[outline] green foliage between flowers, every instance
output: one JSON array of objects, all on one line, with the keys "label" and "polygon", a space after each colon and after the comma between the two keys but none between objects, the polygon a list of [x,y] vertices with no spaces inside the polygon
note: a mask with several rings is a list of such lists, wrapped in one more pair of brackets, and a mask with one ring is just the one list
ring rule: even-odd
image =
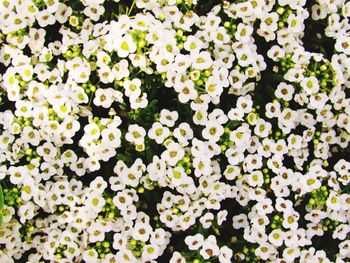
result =
[{"label": "green foliage between flowers", "polygon": [[2,187],[0,184],[0,228],[2,224],[2,211],[4,204],[4,199]]}]

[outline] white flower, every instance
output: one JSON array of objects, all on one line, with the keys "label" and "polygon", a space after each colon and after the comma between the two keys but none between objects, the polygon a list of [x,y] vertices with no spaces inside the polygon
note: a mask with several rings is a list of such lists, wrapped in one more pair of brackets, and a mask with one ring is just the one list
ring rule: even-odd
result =
[{"label": "white flower", "polygon": [[89,4],[89,6],[85,7],[85,9],[83,11],[84,14],[92,20],[94,21],[98,21],[101,15],[105,12],[105,8],[103,6],[96,3],[92,3],[94,4]]},{"label": "white flower", "polygon": [[127,97],[139,97],[141,94],[141,87],[140,89],[141,84],[141,80],[137,78],[135,78],[131,80],[126,80],[123,82],[123,86],[125,90],[124,92]]},{"label": "white flower", "polygon": [[91,249],[84,251],[83,256],[84,261],[88,263],[93,263],[97,261],[98,259],[98,254],[95,249],[91,248],[93,249]]},{"label": "white flower", "polygon": [[100,212],[101,212],[102,208],[105,204],[105,199],[99,194],[93,191],[94,192],[89,193],[85,202],[87,206],[91,209],[89,212],[96,213],[96,214]]},{"label": "white flower", "polygon": [[350,240],[346,240],[342,242],[339,245],[339,251],[340,255],[344,258],[349,258],[350,256],[349,248],[350,246]]},{"label": "white flower", "polygon": [[250,36],[253,32],[253,27],[249,25],[245,25],[244,23],[239,23],[237,27],[236,33],[235,34],[235,38],[239,41],[243,43],[249,42]]},{"label": "white flower", "polygon": [[119,57],[123,58],[127,57],[130,53],[134,53],[136,51],[137,47],[133,40],[132,36],[130,35],[126,35],[122,37],[119,37],[119,36],[115,39],[114,48],[116,50]]},{"label": "white flower", "polygon": [[[34,146],[38,146],[41,140],[41,137],[39,131],[29,126],[25,126],[22,132],[22,136],[23,140],[28,142],[32,145]],[[1,145],[0,147],[1,149]],[[0,137],[1,138],[1,135]],[[1,139],[0,140],[1,142]],[[11,143],[11,140],[10,141]]]},{"label": "white flower", "polygon": [[212,172],[212,168],[210,164],[210,159],[206,156],[200,156],[202,157],[197,157],[193,158],[192,164],[195,169],[194,171],[194,175],[197,177],[201,177],[203,175],[207,175],[208,177],[211,173]]},{"label": "white flower", "polygon": [[261,171],[253,171],[252,173],[248,174],[248,182],[250,186],[254,187],[259,186],[259,187],[263,185],[264,180],[263,175]]},{"label": "white flower", "polygon": [[21,195],[21,199],[22,197],[23,201],[28,201],[33,197],[37,195],[38,189],[35,184],[35,181],[30,177],[26,177],[28,178],[24,178],[23,182],[22,180],[22,184],[21,191],[22,189]]},{"label": "white flower", "polygon": [[278,229],[274,229],[269,235],[268,238],[271,244],[272,244],[277,247],[283,246],[282,245],[284,240],[285,234],[282,230]]},{"label": "white flower", "polygon": [[256,169],[260,169],[262,166],[262,158],[260,155],[256,154],[248,154],[245,159],[244,162],[243,167],[244,171],[250,172]]},{"label": "white flower", "polygon": [[102,144],[108,145],[115,148],[119,147],[121,144],[121,132],[118,128],[112,127],[105,129],[102,130],[101,135],[101,140]]},{"label": "white flower", "polygon": [[239,166],[229,165],[227,165],[225,170],[224,171],[223,175],[225,176],[227,180],[233,180],[237,177],[238,177],[241,171]]},{"label": "white flower", "polygon": [[179,252],[175,251],[172,256],[169,262],[170,263],[186,263],[186,260]]},{"label": "white flower", "polygon": [[305,215],[305,219],[315,224],[317,224],[323,219],[327,217],[327,216],[326,212],[320,210],[314,209]]},{"label": "white flower", "polygon": [[199,233],[193,236],[186,236],[185,241],[185,242],[190,250],[198,250],[202,245],[204,241],[204,237]]},{"label": "white flower", "polygon": [[138,67],[140,67],[142,69],[146,69],[146,61],[147,63],[146,56],[143,54],[130,54],[129,57],[131,61],[133,66]]},{"label": "white flower", "polygon": [[280,115],[281,111],[281,107],[278,101],[273,101],[275,102],[270,102],[266,104],[265,109],[265,114],[267,118],[271,118],[278,117]]},{"label": "white flower", "polygon": [[120,233],[115,233],[113,236],[113,242],[112,247],[117,250],[123,250],[121,249],[126,248],[127,244],[127,236]]},{"label": "white flower", "polygon": [[330,193],[327,199],[326,204],[328,208],[334,210],[338,211],[341,210],[341,202],[339,197],[336,192],[332,191],[330,191]]},{"label": "white flower", "polygon": [[233,255],[233,250],[226,246],[224,246],[220,248],[219,262],[222,263],[228,263],[232,262],[231,259]]},{"label": "white flower", "polygon": [[55,16],[56,19],[59,23],[64,24],[72,14],[72,8],[68,6],[63,3],[59,3],[59,4],[56,11]]},{"label": "white flower", "polygon": [[153,244],[149,245],[145,245],[142,250],[142,258],[146,260],[152,260],[158,258],[159,254],[159,247],[156,245]]},{"label": "white flower", "polygon": [[15,115],[21,117],[27,118],[31,117],[32,111],[33,106],[31,102],[29,101],[19,100],[21,101],[16,101],[16,108]]},{"label": "white flower", "polygon": [[207,212],[207,213],[202,216],[201,216],[200,220],[199,220],[202,225],[204,229],[207,229],[211,227],[212,223],[212,222],[214,219],[214,214],[210,213],[212,212]]},{"label": "white flower", "polygon": [[195,88],[194,87],[194,82],[191,80],[187,80],[184,82],[180,82],[175,84],[174,89],[179,93],[178,95],[179,101],[183,103],[187,103],[189,100],[193,100],[197,98],[198,96],[198,94]]},{"label": "white flower", "polygon": [[177,111],[170,111],[166,109],[162,109],[160,113],[160,115],[159,122],[169,127],[173,127],[175,124],[176,120],[177,120],[179,115]]},{"label": "white flower", "polygon": [[131,109],[135,109],[144,108],[148,105],[147,94],[145,91],[140,97],[131,97],[130,100],[130,105]]},{"label": "white flower", "polygon": [[192,68],[194,69],[203,70],[207,69],[212,65],[213,61],[209,52],[207,51],[202,51],[198,53],[193,53]]},{"label": "white flower", "polygon": [[35,206],[33,202],[29,201],[19,207],[18,211],[18,215],[20,218],[20,222],[23,224],[28,220],[32,219],[35,215],[36,214],[36,210]]},{"label": "white flower", "polygon": [[264,31],[273,32],[275,32],[276,31],[278,26],[277,24],[279,17],[279,15],[275,12],[266,12],[268,13],[263,13],[263,17],[261,19],[260,29]]},{"label": "white flower", "polygon": [[58,117],[62,118],[63,119],[67,117],[71,111],[72,108],[70,102],[69,102],[64,99],[56,99],[55,102],[52,107],[56,113]]},{"label": "white flower", "polygon": [[133,263],[138,261],[136,259],[132,252],[128,249],[124,248],[122,249],[116,253],[116,258],[118,259],[122,259],[124,263],[125,261],[126,263],[128,262]]},{"label": "white flower", "polygon": [[237,165],[241,163],[244,159],[244,155],[242,151],[237,147],[232,147],[228,149],[227,149],[225,153],[225,157],[226,156],[229,163],[229,164],[233,165]]},{"label": "white flower", "polygon": [[218,256],[220,254],[220,250],[216,243],[216,241],[215,236],[211,235],[205,240],[200,251],[201,256],[206,260],[212,257]]},{"label": "white flower", "polygon": [[345,240],[346,236],[347,238],[348,233],[350,233],[350,226],[346,224],[339,224],[341,225],[337,226],[333,233],[332,238],[333,236],[333,239]]},{"label": "white flower", "polygon": [[303,78],[300,84],[300,85],[308,95],[314,94],[318,92],[319,90],[319,84],[317,78],[313,76],[309,77],[307,77]]},{"label": "white flower", "polygon": [[177,162],[183,158],[185,154],[184,150],[182,148],[178,143],[172,142],[167,146],[167,149],[161,154],[161,158],[165,161],[171,166],[175,166]]},{"label": "white flower", "polygon": [[297,248],[285,248],[283,251],[283,256],[284,260],[286,260],[288,262],[294,262],[294,260],[300,256],[300,250]]},{"label": "white flower", "polygon": [[41,27],[45,27],[49,25],[53,25],[55,22],[55,16],[54,16],[50,13],[49,13],[47,9],[43,9],[45,10],[42,10],[37,13],[36,12],[36,17],[37,21],[40,26]]},{"label": "white flower", "polygon": [[203,42],[198,38],[195,36],[192,35],[188,36],[184,44],[184,49],[187,51],[192,52],[194,53],[199,51],[203,46]]},{"label": "white flower", "polygon": [[93,223],[86,230],[89,235],[89,240],[91,243],[100,242],[104,240],[105,238],[105,232],[99,223]]},{"label": "white flower", "polygon": [[295,15],[296,14],[290,14],[288,17],[287,24],[288,22],[288,28],[291,32],[298,33],[304,31],[305,27],[304,23],[303,22],[303,18]]},{"label": "white flower", "polygon": [[37,146],[37,151],[38,155],[42,156],[44,160],[49,162],[55,158],[57,154],[57,149],[53,144],[49,142],[45,142],[44,144],[38,147]]},{"label": "white flower", "polygon": [[221,26],[216,30],[210,32],[210,38],[213,39],[214,43],[216,43],[218,45],[222,45],[228,43],[230,41],[230,37],[227,33],[225,28]]},{"label": "white flower", "polygon": [[310,192],[321,187],[321,183],[318,179],[316,175],[317,174],[311,173],[310,172],[300,178],[299,181],[301,185],[301,188],[303,193]]},{"label": "white flower", "polygon": [[112,71],[113,75],[114,73],[115,80],[121,80],[126,77],[128,77],[130,73],[129,70],[129,64],[127,60],[125,59],[123,59],[121,60],[113,66]]},{"label": "white flower", "polygon": [[87,124],[84,128],[84,132],[85,132],[84,136],[89,136],[89,138],[94,139],[98,139],[100,136],[100,130],[99,126],[95,123],[91,123]]},{"label": "white flower", "polygon": [[251,136],[251,131],[248,125],[249,124],[243,123],[242,125],[230,133],[230,140],[235,143],[236,146],[239,147],[247,146],[248,143]]},{"label": "white flower", "polygon": [[156,68],[159,73],[167,72],[168,71],[171,69],[173,61],[174,61],[174,54],[167,51],[164,51],[162,48],[159,53],[156,55],[155,55],[153,59],[156,65]]},{"label": "white flower", "polygon": [[128,126],[128,131],[125,136],[125,139],[131,143],[133,143],[137,145],[143,144],[144,142],[144,138],[146,134],[146,132],[144,128],[136,124],[133,124]]},{"label": "white flower", "polygon": [[2,212],[3,219],[2,217],[3,223],[7,223],[11,221],[12,217],[15,213],[15,209],[11,206],[8,206],[4,205]]},{"label": "white flower", "polygon": [[192,62],[191,57],[190,55],[184,55],[180,53],[175,57],[175,59],[173,63],[174,68],[177,73],[182,74],[186,72],[186,71],[189,67]]},{"label": "white flower", "polygon": [[124,171],[125,172],[119,175],[121,179],[122,183],[126,184],[124,185],[129,185],[133,187],[135,187],[139,184],[139,180],[142,175],[142,171],[138,170],[134,167],[132,167],[128,169]]},{"label": "white flower", "polygon": [[344,35],[340,35],[340,36],[336,38],[335,48],[338,52],[343,53],[347,55],[350,55],[350,39],[349,37]]},{"label": "white flower", "polygon": [[208,94],[212,97],[220,96],[221,95],[223,91],[223,87],[221,83],[221,80],[216,76],[210,76],[206,82],[205,84],[205,88]]},{"label": "white flower", "polygon": [[284,101],[288,101],[292,100],[294,91],[294,87],[291,85],[284,82],[280,82],[282,83],[278,84],[277,88],[275,91],[275,95],[276,97],[284,100]]},{"label": "white flower", "polygon": [[183,167],[176,167],[172,169],[169,169],[167,175],[170,180],[172,185],[176,187],[184,183],[187,176]]},{"label": "white flower", "polygon": [[193,131],[188,123],[185,122],[180,124],[179,125],[173,132],[174,137],[179,141],[179,143],[183,145],[187,145],[188,144],[188,140],[191,140],[193,137]]},{"label": "white flower", "polygon": [[248,219],[246,215],[245,214],[241,214],[236,216],[235,216],[232,218],[233,226],[234,229],[247,228],[245,227],[249,226]]},{"label": "white flower", "polygon": [[110,108],[114,100],[113,95],[115,91],[113,88],[101,89],[103,88],[98,88],[95,93],[95,96],[93,102],[96,106],[101,106],[104,108]]},{"label": "white flower", "polygon": [[283,214],[283,222],[282,224],[284,228],[289,229],[296,230],[298,227],[298,221],[300,217],[299,213],[298,213],[294,211],[292,212],[288,212]]},{"label": "white flower", "polygon": [[22,80],[26,81],[30,81],[32,78],[34,72],[33,71],[33,67],[29,64],[25,64],[27,65],[22,65],[18,67],[17,68],[18,72],[20,75],[22,79]]},{"label": "white flower", "polygon": [[150,234],[152,230],[151,226],[149,224],[141,223],[136,223],[132,232],[132,237],[137,240],[139,240],[145,242],[149,239],[150,235]]},{"label": "white flower", "polygon": [[195,112],[193,116],[193,122],[197,125],[204,125],[202,126],[206,125],[208,119],[207,116],[208,115],[206,110],[199,110]]},{"label": "white flower", "polygon": [[116,196],[113,199],[113,203],[118,209],[123,210],[128,207],[128,206],[132,204],[133,201],[131,197],[123,191],[124,192],[118,192]]},{"label": "white flower", "polygon": [[[253,229],[265,232],[266,227],[270,222],[269,218],[262,212],[258,210],[257,212],[259,213],[260,212],[263,214],[261,215],[257,215],[252,218],[251,221],[252,228],[255,228]],[[267,238],[266,239],[267,241]]]},{"label": "white flower", "polygon": [[263,260],[268,260],[272,254],[275,254],[276,250],[273,246],[268,243],[262,243],[264,244],[260,244],[258,248],[255,251],[255,255],[259,257]]},{"label": "white flower", "polygon": [[211,99],[210,95],[206,94],[202,94],[198,97],[193,101],[192,101],[190,105],[192,110],[197,111],[207,111],[209,106],[208,104],[210,103]]},{"label": "white flower", "polygon": [[224,129],[222,125],[215,121],[209,121],[206,123],[206,127],[202,130],[202,137],[212,142],[217,142],[221,137],[224,133]]},{"label": "white flower", "polygon": [[261,119],[258,119],[255,125],[254,132],[256,135],[263,138],[268,136],[271,130],[272,126],[270,122],[266,122],[266,121],[260,118]]},{"label": "white flower", "polygon": [[97,70],[99,78],[101,82],[106,84],[111,83],[113,82],[114,78],[114,76],[111,69],[107,66],[102,65],[98,70]]}]

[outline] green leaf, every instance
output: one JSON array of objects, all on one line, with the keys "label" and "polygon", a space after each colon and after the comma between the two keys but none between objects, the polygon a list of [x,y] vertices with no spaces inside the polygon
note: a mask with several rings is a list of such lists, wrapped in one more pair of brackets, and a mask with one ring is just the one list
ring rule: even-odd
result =
[{"label": "green leaf", "polygon": [[4,199],[2,187],[0,184],[0,208],[1,212],[4,205]]},{"label": "green leaf", "polygon": [[4,198],[1,184],[0,186],[0,227],[2,224],[2,211],[4,204]]},{"label": "green leaf", "polygon": [[129,160],[129,157],[127,155],[121,154],[117,154],[117,157],[116,155],[117,160],[120,160],[125,162],[126,164]]},{"label": "green leaf", "polygon": [[150,146],[146,151],[146,158],[148,162],[152,162],[153,158],[154,155],[152,150]]}]

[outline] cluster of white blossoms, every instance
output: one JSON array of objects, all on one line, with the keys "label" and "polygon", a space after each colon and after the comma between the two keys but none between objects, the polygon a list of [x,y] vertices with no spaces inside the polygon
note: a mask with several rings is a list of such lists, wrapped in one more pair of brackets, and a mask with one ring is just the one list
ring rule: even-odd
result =
[{"label": "cluster of white blossoms", "polygon": [[198,263],[203,262],[329,262],[344,263],[350,260],[350,2],[343,0],[244,0],[240,1],[160,0],[1,0],[0,5],[0,177],[4,203],[0,217],[0,262],[85,262],[89,263],[144,262]]}]

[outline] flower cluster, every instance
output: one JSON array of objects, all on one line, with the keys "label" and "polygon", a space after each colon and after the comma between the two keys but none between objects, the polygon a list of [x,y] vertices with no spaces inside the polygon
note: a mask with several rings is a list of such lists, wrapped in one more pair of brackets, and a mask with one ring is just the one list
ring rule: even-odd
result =
[{"label": "flower cluster", "polygon": [[196,0],[72,0],[3,0],[0,5],[0,179],[4,194],[0,235],[0,262],[146,262],[196,263],[205,262],[349,262],[350,255],[350,2],[343,0],[200,1]]}]

